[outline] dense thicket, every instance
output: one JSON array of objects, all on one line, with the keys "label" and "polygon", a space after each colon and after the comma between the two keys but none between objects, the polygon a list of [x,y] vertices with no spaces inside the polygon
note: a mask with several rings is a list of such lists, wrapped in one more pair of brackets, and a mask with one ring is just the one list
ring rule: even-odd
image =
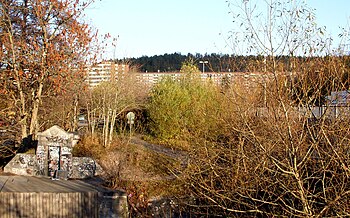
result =
[{"label": "dense thicket", "polygon": [[[316,26],[313,11],[302,1],[264,1],[265,7],[257,7],[257,1],[229,1],[235,9],[231,11],[236,23],[248,32],[239,43],[249,43],[247,47],[261,56],[237,62],[249,70],[269,72],[271,76],[264,81],[249,81],[257,84],[257,90],[248,89],[243,83],[228,84],[223,90],[207,89],[211,91],[204,92],[199,88],[192,90],[185,87],[186,82],[173,80],[162,82],[154,89],[150,100],[149,113],[152,119],[161,129],[153,128],[153,134],[167,139],[177,139],[186,146],[189,156],[188,166],[175,170],[178,180],[178,198],[188,210],[199,216],[208,217],[220,216],[225,217],[345,217],[350,216],[349,155],[350,148],[349,107],[348,99],[341,103],[337,99],[331,103],[324,98],[333,92],[349,90],[349,56],[343,55],[329,49],[330,45],[321,36],[323,31]],[[317,108],[313,107],[322,105],[323,112],[315,116]],[[190,87],[204,86],[202,81],[198,81]],[[215,97],[207,101],[201,101],[209,96]],[[304,54],[304,57],[296,57],[295,53]],[[194,114],[194,119],[186,114]],[[188,82],[195,82],[191,77]]]},{"label": "dense thicket", "polygon": [[[347,108],[336,118],[332,107],[324,107],[326,113],[322,116],[312,117],[313,108],[310,104],[322,96],[324,87],[328,86],[330,92],[343,90],[347,82],[338,81],[340,73],[329,70],[329,66],[343,67],[342,63],[335,62],[325,57],[322,62],[314,65],[312,61],[308,62],[308,68],[303,68],[303,76],[296,76],[298,83],[291,83],[289,77],[273,77],[268,86],[261,85],[255,90],[249,89],[250,95],[246,94],[248,90],[241,84],[232,84],[223,91],[207,82],[196,80],[196,74],[185,74],[181,80],[165,79],[160,82],[152,89],[147,108],[151,122],[151,133],[159,139],[170,142],[177,141],[177,148],[187,149],[189,156],[188,166],[174,170],[181,173],[178,184],[179,196],[188,211],[207,216],[267,216],[300,217],[349,216],[350,210],[347,203],[350,199],[349,170],[350,163],[347,157],[349,152],[350,130],[347,124],[348,116]],[[322,70],[313,79],[309,78],[317,68]],[[297,87],[300,95],[290,95]],[[265,97],[265,104],[261,106],[260,100]]]},{"label": "dense thicket", "polygon": [[[251,43],[249,49],[256,51],[256,56],[243,55],[233,56],[217,54],[203,55],[182,55],[177,53],[151,57],[142,57],[131,61],[147,72],[180,71],[183,76],[177,79],[165,78],[153,86],[148,96],[140,95],[145,89],[132,78],[122,75],[115,81],[107,82],[82,96],[83,78],[71,79],[72,69],[83,69],[85,49],[91,39],[87,27],[68,16],[77,10],[74,4],[67,8],[63,1],[15,0],[8,1],[0,0],[1,8],[0,34],[2,47],[6,52],[0,53],[2,73],[0,83],[1,125],[14,131],[22,130],[22,137],[35,133],[40,127],[57,123],[67,129],[75,131],[79,100],[84,95],[88,126],[92,144],[82,147],[88,153],[106,160],[108,178],[115,188],[120,182],[120,161],[112,151],[117,130],[121,128],[117,120],[130,110],[146,110],[149,134],[179,149],[186,149],[187,159],[180,164],[169,164],[168,171],[172,172],[174,180],[167,181],[175,186],[171,197],[177,197],[178,203],[195,216],[210,217],[350,217],[350,152],[349,101],[342,104],[327,104],[326,96],[333,92],[349,90],[349,56],[335,54],[325,50],[325,40],[319,40],[319,30],[316,26],[311,11],[303,5],[303,1],[264,1],[268,7],[262,7],[269,13],[263,18],[251,0],[239,1],[243,6],[232,12],[236,23],[249,32],[244,39]],[[248,87],[246,83],[236,80],[221,87],[214,86],[210,80],[203,81],[199,79],[202,68],[201,60],[207,60],[206,71],[261,71],[270,73],[261,81],[252,79],[247,81],[255,84],[255,89]],[[0,153],[4,159],[18,152],[1,140]],[[131,163],[133,149],[127,149],[125,162]],[[315,106],[322,106],[325,113],[315,116]],[[160,172],[166,164],[158,161],[155,165]],[[137,199],[144,202],[144,195],[140,194]],[[140,163],[145,164],[146,156],[142,156]],[[295,57],[297,51],[305,56]],[[250,19],[262,18],[256,23]],[[148,101],[146,107],[140,99]],[[40,117],[45,118],[45,122],[40,122]],[[124,118],[124,127],[128,125]],[[52,18],[51,23],[45,18]]]}]

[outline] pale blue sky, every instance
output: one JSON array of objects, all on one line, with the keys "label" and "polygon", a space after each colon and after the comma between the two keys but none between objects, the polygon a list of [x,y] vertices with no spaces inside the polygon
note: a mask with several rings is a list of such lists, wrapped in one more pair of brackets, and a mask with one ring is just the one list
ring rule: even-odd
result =
[{"label": "pale blue sky", "polygon": [[[99,30],[101,34],[109,33],[114,37],[119,36],[116,48],[116,58],[148,56],[179,52],[183,54],[192,53],[231,53],[230,49],[226,46],[225,39],[228,33],[232,28],[232,17],[228,14],[229,9],[225,0],[102,0],[97,2],[87,10],[87,18],[89,23]],[[316,9],[317,26],[326,26],[329,33],[335,38],[339,33],[339,26],[344,27],[350,22],[350,0],[307,0],[308,5]],[[109,57],[113,57],[111,48]]]}]

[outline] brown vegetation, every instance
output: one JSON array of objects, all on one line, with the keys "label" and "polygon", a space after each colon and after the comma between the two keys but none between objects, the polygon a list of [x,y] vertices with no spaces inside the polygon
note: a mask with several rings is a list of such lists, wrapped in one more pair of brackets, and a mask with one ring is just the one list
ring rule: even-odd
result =
[{"label": "brown vegetation", "polygon": [[[176,81],[170,78],[165,78],[153,87],[148,96],[143,87],[136,83],[132,74],[115,76],[114,80],[102,84],[91,90],[84,89],[83,69],[85,61],[80,58],[89,51],[87,46],[91,40],[87,26],[75,20],[84,6],[60,4],[63,1],[43,1],[22,1],[0,1],[1,9],[0,33],[1,45],[7,52],[0,53],[2,74],[0,78],[0,130],[6,126],[0,134],[20,132],[14,140],[36,133],[41,127],[58,124],[71,131],[77,130],[77,117],[80,106],[86,113],[88,126],[83,139],[75,148],[74,153],[78,156],[90,156],[96,158],[105,171],[106,184],[113,188],[125,188],[130,195],[130,205],[137,214],[147,213],[147,199],[159,195],[176,198],[185,210],[199,216],[318,217],[335,216],[350,216],[349,157],[350,141],[349,113],[342,113],[339,117],[331,115],[334,106],[345,106],[344,111],[349,110],[348,102],[338,105],[336,101],[331,105],[327,97],[333,92],[349,90],[350,63],[348,55],[334,53],[327,49],[328,44],[317,36],[323,31],[315,25],[312,11],[300,4],[289,5],[291,1],[267,1],[267,16],[260,21],[267,23],[261,32],[253,21],[255,14],[250,1],[246,1],[233,14],[235,21],[249,32],[241,42],[248,42],[247,53],[257,52],[259,58],[245,59],[246,63],[232,63],[232,70],[243,64],[252,71],[269,72],[273,75],[264,81],[255,81],[253,88],[236,83],[226,83],[221,87],[199,79],[200,72],[193,62],[185,62],[181,70],[183,77]],[[188,152],[188,162],[184,163],[131,142],[125,114],[130,111],[137,112],[148,138],[152,137],[170,147]],[[0,154],[2,161],[16,153],[20,149],[1,140]],[[317,106],[322,106],[326,113],[315,116],[312,109]],[[45,18],[48,13],[54,24],[49,25]]]}]

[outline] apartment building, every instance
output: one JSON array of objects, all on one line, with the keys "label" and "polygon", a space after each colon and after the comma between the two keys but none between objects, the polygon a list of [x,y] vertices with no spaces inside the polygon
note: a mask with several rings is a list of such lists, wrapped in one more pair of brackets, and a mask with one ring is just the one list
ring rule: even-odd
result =
[{"label": "apartment building", "polygon": [[104,81],[109,81],[107,80],[115,79],[117,75],[124,74],[125,74],[130,71],[129,70],[129,65],[125,64],[121,64],[109,61],[105,61],[98,63],[88,67],[87,79],[87,83],[88,83],[90,88],[92,88]]},{"label": "apartment building", "polygon": [[[253,72],[255,73],[247,72],[221,72],[219,73],[213,72],[211,73],[202,73],[199,75],[202,81],[209,81],[214,84],[221,85],[226,82],[231,84],[234,83],[241,84],[247,87],[251,87],[260,84],[266,83],[268,79],[272,78],[274,76],[270,73],[260,72]],[[152,72],[138,73],[136,76],[138,81],[148,86],[152,86],[165,77],[170,77],[175,80],[180,79],[184,74],[177,72],[168,72],[164,73]]]},{"label": "apartment building", "polygon": [[[209,73],[200,73],[200,78],[204,81],[210,81],[215,84],[220,85],[225,82],[232,83],[241,84],[247,87],[251,87],[263,83],[267,80],[272,77],[272,73],[260,72],[222,72],[218,73],[214,72]],[[126,64],[121,64],[108,61],[105,61],[94,65],[88,68],[88,76],[87,81],[91,89],[104,81],[107,81],[112,79],[116,79],[116,76],[122,75],[127,77],[130,70],[130,66]],[[180,79],[184,75],[179,72],[141,72],[139,73],[134,73],[138,82],[150,87],[165,77],[170,77],[176,80]]]}]

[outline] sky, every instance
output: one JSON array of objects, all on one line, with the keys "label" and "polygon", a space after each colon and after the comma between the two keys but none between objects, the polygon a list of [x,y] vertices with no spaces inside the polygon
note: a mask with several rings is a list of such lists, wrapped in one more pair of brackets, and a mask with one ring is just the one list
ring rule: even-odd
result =
[{"label": "sky", "polygon": [[[225,0],[96,0],[96,2],[86,10],[86,22],[98,30],[100,35],[109,33],[112,37],[118,38],[114,53],[114,47],[110,46],[106,54],[109,59],[114,57],[119,59],[131,57],[136,57],[169,54],[176,52],[181,54],[196,53],[204,54],[207,53],[218,53],[229,54],[232,52],[227,44],[226,40],[229,35],[229,31],[233,29],[232,17],[229,13],[228,5]],[[349,27],[350,17],[350,0],[306,0],[307,4],[316,10],[316,21],[318,26],[326,26],[328,34],[335,38],[340,32],[340,27]]]}]

